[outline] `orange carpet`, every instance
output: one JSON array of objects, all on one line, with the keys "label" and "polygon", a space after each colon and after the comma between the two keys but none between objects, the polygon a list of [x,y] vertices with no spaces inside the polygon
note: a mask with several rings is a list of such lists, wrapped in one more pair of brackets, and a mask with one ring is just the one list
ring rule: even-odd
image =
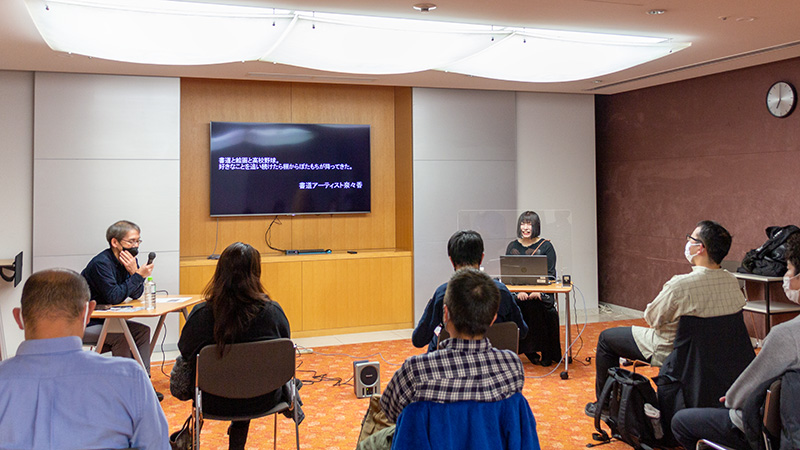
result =
[{"label": "orange carpet", "polygon": [[[352,361],[360,359],[381,362],[381,386],[385,387],[397,367],[388,363],[400,364],[409,356],[425,351],[413,347],[409,339],[384,342],[314,348],[315,353],[298,356],[298,377],[306,382],[301,391],[306,418],[300,427],[301,448],[310,449],[353,450],[368,400],[355,398],[352,383],[336,385],[338,380],[347,381],[352,375]],[[556,369],[533,365],[522,356],[527,377],[523,393],[529,402],[537,423],[537,429],[542,449],[585,449],[587,443],[592,443],[593,421],[582,413],[586,403],[594,400],[594,363],[586,364],[586,357],[594,357],[597,338],[602,330],[614,326],[645,325],[643,320],[588,324],[582,336],[583,348],[580,339],[573,348],[574,361],[569,367],[569,379],[563,381],[559,375],[563,369],[563,364]],[[190,403],[179,401],[169,395],[168,379],[155,364],[152,369],[152,377],[155,388],[166,395],[162,404],[172,431],[179,429],[190,412]],[[201,449],[227,449],[227,422],[206,421],[202,430]],[[254,449],[272,448],[273,430],[273,417],[252,421],[247,447]],[[278,416],[278,449],[294,448],[294,426],[288,418]],[[603,450],[631,449],[623,443],[615,442],[599,448]],[[657,375],[657,369],[641,368],[636,371],[651,377]],[[168,374],[171,367],[168,363],[164,369]]]}]

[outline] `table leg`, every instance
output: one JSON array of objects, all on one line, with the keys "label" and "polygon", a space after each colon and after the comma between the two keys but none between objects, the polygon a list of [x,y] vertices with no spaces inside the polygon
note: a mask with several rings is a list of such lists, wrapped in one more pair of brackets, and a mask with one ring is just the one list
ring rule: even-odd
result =
[{"label": "table leg", "polygon": [[771,328],[770,311],[770,293],[771,287],[769,282],[764,283],[765,295],[765,339]]},{"label": "table leg", "polygon": [[111,319],[104,320],[98,340],[96,344],[96,350],[97,354],[102,353],[102,349],[107,335],[109,326]]},{"label": "table leg", "polygon": [[108,333],[123,333],[129,346],[133,357],[147,372],[149,368],[145,367],[133,337],[127,324],[125,319],[121,318],[105,318],[103,326],[100,335],[98,339],[96,351],[100,354]]},{"label": "table leg", "polygon": [[570,292],[565,292],[565,325],[566,323],[565,332],[565,343],[566,347],[564,355],[565,370],[560,374],[562,379],[569,379],[569,363],[571,359],[571,327]]},{"label": "table leg", "polygon": [[150,350],[150,354],[152,354],[157,344],[160,333],[163,327],[164,321],[165,323],[166,314],[164,314],[159,317],[159,320],[153,334],[151,341]]},{"label": "table leg", "polygon": [[144,365],[143,361],[139,352],[135,341],[125,320],[123,319],[119,319],[122,331],[125,336],[131,351],[131,353],[135,360],[144,368],[145,372],[149,373],[149,368]]}]

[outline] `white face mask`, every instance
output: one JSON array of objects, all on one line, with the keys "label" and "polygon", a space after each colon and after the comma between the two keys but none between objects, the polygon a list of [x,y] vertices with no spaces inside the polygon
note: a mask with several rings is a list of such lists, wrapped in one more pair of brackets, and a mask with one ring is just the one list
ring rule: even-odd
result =
[{"label": "white face mask", "polygon": [[795,303],[800,304],[800,289],[796,290],[791,289],[790,284],[791,280],[796,277],[783,276],[783,288],[786,295],[789,300]]},{"label": "white face mask", "polygon": [[688,241],[687,240],[685,247],[685,256],[688,262],[692,264],[692,258],[697,255],[701,252],[698,252],[694,254],[691,253],[691,246],[696,245],[701,245]]}]

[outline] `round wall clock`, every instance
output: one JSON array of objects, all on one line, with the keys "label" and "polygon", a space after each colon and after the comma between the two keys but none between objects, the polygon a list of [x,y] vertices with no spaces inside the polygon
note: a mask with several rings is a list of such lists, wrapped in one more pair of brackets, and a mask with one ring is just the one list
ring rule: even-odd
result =
[{"label": "round wall clock", "polygon": [[769,111],[773,116],[781,118],[786,117],[792,113],[797,103],[797,95],[794,87],[788,82],[779,81],[773,84],[767,92],[766,101],[767,107]]}]

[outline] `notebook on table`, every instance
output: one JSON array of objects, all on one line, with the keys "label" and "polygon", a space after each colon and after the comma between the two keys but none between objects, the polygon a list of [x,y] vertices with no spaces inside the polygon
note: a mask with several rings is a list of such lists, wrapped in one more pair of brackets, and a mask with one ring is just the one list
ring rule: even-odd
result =
[{"label": "notebook on table", "polygon": [[507,285],[526,285],[549,284],[547,257],[546,255],[504,255],[500,257],[500,277],[502,282]]}]

